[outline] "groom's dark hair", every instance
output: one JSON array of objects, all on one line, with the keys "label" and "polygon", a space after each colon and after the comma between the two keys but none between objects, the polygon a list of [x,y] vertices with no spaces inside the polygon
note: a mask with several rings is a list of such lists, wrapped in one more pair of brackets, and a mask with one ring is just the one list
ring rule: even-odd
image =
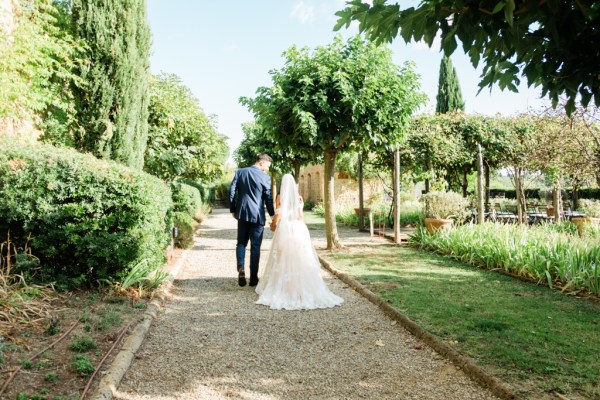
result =
[{"label": "groom's dark hair", "polygon": [[264,153],[260,153],[257,155],[256,162],[263,161],[267,161],[272,163],[273,161],[273,160],[268,154]]}]

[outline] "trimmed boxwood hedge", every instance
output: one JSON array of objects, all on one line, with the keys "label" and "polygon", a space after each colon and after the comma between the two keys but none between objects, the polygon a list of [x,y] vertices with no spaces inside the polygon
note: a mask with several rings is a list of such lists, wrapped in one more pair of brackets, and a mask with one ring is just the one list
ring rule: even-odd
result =
[{"label": "trimmed boxwood hedge", "polygon": [[39,145],[25,147],[0,141],[0,235],[5,241],[10,230],[11,240],[22,248],[27,242],[32,254],[40,259],[37,271],[20,271],[40,281],[56,281],[60,284],[94,283],[100,279],[114,279],[124,275],[137,264],[144,261],[157,268],[165,261],[165,250],[170,241],[170,228],[172,224],[172,201],[170,188],[159,179],[143,172],[131,169],[111,161],[105,161],[71,150]]}]

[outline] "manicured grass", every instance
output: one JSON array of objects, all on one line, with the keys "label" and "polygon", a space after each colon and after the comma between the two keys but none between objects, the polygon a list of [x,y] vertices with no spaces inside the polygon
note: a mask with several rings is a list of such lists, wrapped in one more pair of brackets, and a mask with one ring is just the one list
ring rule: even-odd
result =
[{"label": "manicured grass", "polygon": [[323,254],[338,269],[351,275],[427,330],[446,341],[457,350],[470,357],[489,372],[517,388],[527,398],[539,398],[550,392],[567,393],[569,398],[587,398],[600,399],[600,301],[594,299],[576,298],[549,288],[528,283],[494,272],[479,269],[426,252],[402,246],[384,245],[344,249],[340,252]]}]

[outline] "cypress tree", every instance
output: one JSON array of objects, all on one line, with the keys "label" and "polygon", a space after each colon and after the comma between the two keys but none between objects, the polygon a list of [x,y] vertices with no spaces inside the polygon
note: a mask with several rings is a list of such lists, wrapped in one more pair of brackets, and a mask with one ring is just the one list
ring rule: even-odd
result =
[{"label": "cypress tree", "polygon": [[100,158],[109,158],[135,168],[142,168],[148,133],[149,74],[150,32],[146,16],[146,0],[75,0],[73,4],[73,28],[75,37],[83,41],[87,47],[86,60],[79,66],[79,75],[81,79],[77,84],[75,90],[79,127],[75,133],[76,144],[81,150],[90,152]]},{"label": "cypress tree", "polygon": [[436,109],[436,113],[445,113],[459,110],[464,111],[465,104],[462,98],[462,94],[456,71],[452,64],[450,58],[444,55],[441,61],[440,68]]}]

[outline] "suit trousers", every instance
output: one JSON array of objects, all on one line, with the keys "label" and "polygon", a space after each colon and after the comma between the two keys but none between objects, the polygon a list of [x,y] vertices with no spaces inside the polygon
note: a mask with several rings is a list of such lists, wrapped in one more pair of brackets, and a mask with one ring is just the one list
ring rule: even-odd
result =
[{"label": "suit trousers", "polygon": [[249,240],[251,244],[250,249],[250,281],[253,282],[257,281],[260,258],[261,245],[263,238],[264,226],[258,223],[254,223],[238,220],[236,254],[237,270],[244,269],[245,262],[246,248]]}]

